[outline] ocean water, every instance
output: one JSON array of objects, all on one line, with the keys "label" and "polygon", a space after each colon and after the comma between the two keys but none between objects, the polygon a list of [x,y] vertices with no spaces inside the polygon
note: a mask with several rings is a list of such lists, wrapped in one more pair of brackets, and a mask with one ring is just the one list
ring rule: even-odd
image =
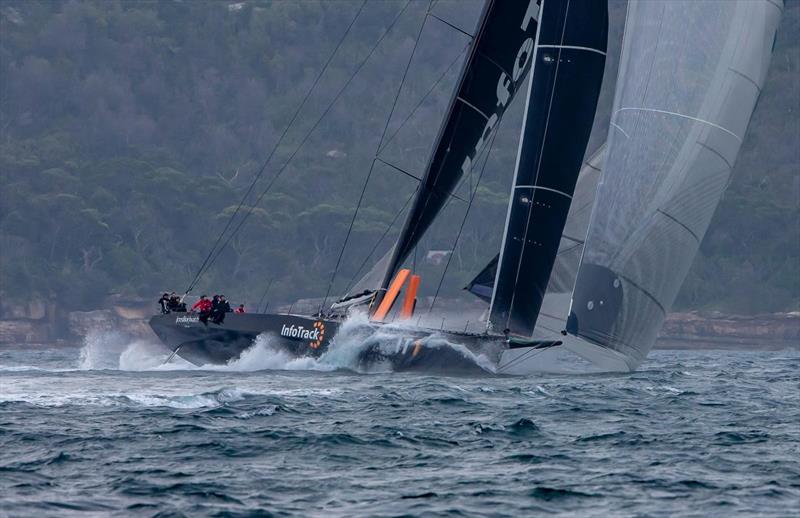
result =
[{"label": "ocean water", "polygon": [[165,366],[161,347],[108,333],[93,335],[82,348],[0,348],[0,516],[113,515],[264,515],[339,516],[453,515],[524,516],[542,513],[589,516],[755,515],[792,516],[800,509],[800,352],[715,351],[656,351],[637,373],[577,375],[545,374],[523,377],[426,375],[375,370],[360,373],[347,353],[324,361],[290,360],[259,344],[239,361],[226,367],[196,368],[177,361]]}]

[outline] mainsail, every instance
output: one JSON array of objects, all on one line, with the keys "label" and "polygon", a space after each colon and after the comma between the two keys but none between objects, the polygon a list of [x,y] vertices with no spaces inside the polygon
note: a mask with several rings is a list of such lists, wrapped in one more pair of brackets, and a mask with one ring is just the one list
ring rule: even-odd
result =
[{"label": "mainsail", "polygon": [[465,173],[471,170],[473,161],[489,141],[503,114],[529,70],[539,14],[541,0],[515,1],[487,0],[467,58],[423,178],[385,272],[381,288],[385,289],[399,268],[437,216]]},{"label": "mainsail", "polygon": [[578,354],[592,349],[587,342],[619,356],[632,370],[646,357],[685,277],[729,178],[765,78],[782,9],[780,0],[679,1],[659,2],[630,0],[606,158],[573,296],[566,331],[582,339],[568,344]]},{"label": "mainsail", "polygon": [[508,212],[490,309],[490,323],[495,330],[506,330],[513,335],[531,337],[549,281],[592,127],[603,76],[607,43],[608,15],[606,2],[565,0],[546,0],[542,6],[524,119]]}]

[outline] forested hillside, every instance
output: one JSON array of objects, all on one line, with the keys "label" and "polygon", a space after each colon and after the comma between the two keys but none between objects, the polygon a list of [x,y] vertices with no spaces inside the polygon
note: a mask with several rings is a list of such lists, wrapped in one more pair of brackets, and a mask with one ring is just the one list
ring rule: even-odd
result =
[{"label": "forested hillside", "polygon": [[[403,217],[390,227],[412,193],[417,181],[380,162],[369,168],[384,134],[380,158],[414,175],[421,174],[451,92],[468,39],[464,34],[425,14],[428,1],[395,2],[327,1],[58,1],[2,0],[0,8],[0,284],[3,298],[55,297],[64,308],[91,309],[110,293],[154,298],[160,290],[184,290],[255,178],[259,179],[238,218],[249,217],[201,280],[196,290],[225,291],[232,300],[257,301],[272,281],[268,299],[281,302],[325,294],[366,180],[366,189],[332,289],[336,295],[388,249]],[[800,2],[788,1],[770,73],[728,190],[679,299],[679,307],[750,313],[800,308],[800,40]],[[497,252],[523,106],[516,100],[504,119],[443,285],[443,294],[454,295]],[[423,294],[435,291],[444,266],[425,259],[428,250],[450,250],[467,205],[455,199],[422,243],[416,260],[423,275]],[[467,32],[473,30],[481,2],[437,1],[433,13]],[[613,1],[610,49],[618,48],[625,2]],[[603,92],[595,142],[600,142],[613,90]],[[462,185],[461,198],[477,183],[477,172]],[[613,85],[617,65],[609,62],[607,82]],[[398,90],[411,52],[414,56],[398,97]],[[296,119],[294,113],[314,84],[314,88]],[[258,203],[253,202],[275,179],[274,185]],[[259,177],[263,165],[278,142],[277,150]]]}]

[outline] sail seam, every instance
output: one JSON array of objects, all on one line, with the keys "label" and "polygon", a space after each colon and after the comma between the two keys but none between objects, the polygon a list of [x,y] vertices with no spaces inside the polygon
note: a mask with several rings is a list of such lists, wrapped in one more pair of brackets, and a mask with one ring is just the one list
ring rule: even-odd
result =
[{"label": "sail seam", "polygon": [[588,47],[567,45],[540,45],[539,48],[552,48],[572,50],[582,50],[599,54],[603,56],[607,56],[606,52],[601,51],[601,50]]},{"label": "sail seam", "polygon": [[556,255],[559,256],[570,252],[579,248],[583,246],[583,242],[575,242],[577,243],[573,245],[568,248],[558,251]]},{"label": "sail seam", "polygon": [[732,170],[732,165],[720,152],[701,142],[697,142],[698,145],[716,155],[726,164],[729,170]]},{"label": "sail seam", "polygon": [[687,119],[702,123],[710,126],[729,134],[735,138],[740,142],[742,142],[741,138],[731,131],[715,123],[696,117],[670,111],[652,108],[636,107],[623,107],[616,111],[615,115],[623,111],[638,111],[651,112],[665,114]]},{"label": "sail seam", "polygon": [[767,2],[777,8],[781,13],[783,12],[783,8],[779,3],[774,0],[767,0]]},{"label": "sail seam", "polygon": [[613,127],[619,130],[626,138],[630,138],[630,135],[626,132],[625,132],[623,128],[615,123],[616,122],[611,121],[610,124]]},{"label": "sail seam", "polygon": [[482,116],[488,121],[489,117],[479,109],[461,97],[457,97],[457,100],[460,101],[467,106],[471,108],[481,115]]},{"label": "sail seam", "polygon": [[692,235],[692,236],[699,244],[700,240],[696,233],[690,229],[687,225],[680,221],[678,219],[664,211],[660,209],[657,209],[657,212],[660,213],[666,217],[679,225]]},{"label": "sail seam", "polygon": [[619,273],[620,272],[615,272],[618,277],[624,280],[632,286],[640,291],[655,304],[656,304],[663,314],[666,315],[666,311],[663,305],[656,299],[654,295],[634,281],[628,277]]},{"label": "sail seam", "polygon": [[757,84],[758,83],[745,74],[729,66],[729,70],[745,79],[753,85],[756,89],[759,95],[761,92],[761,87]]},{"label": "sail seam", "polygon": [[[512,77],[512,75],[493,59],[489,56],[481,52],[476,52],[476,54],[481,56],[481,58],[482,58],[489,62],[493,64],[503,73],[508,77]],[[513,83],[511,85],[513,88]]]},{"label": "sail seam", "polygon": [[542,186],[532,185],[519,185],[514,187],[514,189],[526,188],[533,189],[543,190],[553,192],[564,196],[571,200],[572,196],[562,191]]}]

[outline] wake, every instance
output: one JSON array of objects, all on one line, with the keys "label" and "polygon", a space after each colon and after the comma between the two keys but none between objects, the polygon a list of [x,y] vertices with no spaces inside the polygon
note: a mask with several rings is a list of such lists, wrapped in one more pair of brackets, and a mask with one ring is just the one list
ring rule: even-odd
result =
[{"label": "wake", "polygon": [[165,345],[156,342],[130,338],[115,332],[92,332],[85,338],[78,362],[78,370],[165,371],[189,371],[250,372],[267,370],[332,372],[340,370],[362,373],[387,373],[396,371],[391,359],[406,353],[418,343],[425,358],[425,371],[446,373],[454,370],[494,373],[494,364],[483,354],[476,355],[464,346],[435,335],[419,340],[403,332],[403,326],[392,326],[376,331],[369,327],[367,315],[355,315],[343,323],[329,349],[319,357],[296,357],[275,345],[275,337],[268,334],[259,335],[250,347],[237,358],[224,365],[210,365],[196,366],[176,356],[166,363],[171,353]]}]

